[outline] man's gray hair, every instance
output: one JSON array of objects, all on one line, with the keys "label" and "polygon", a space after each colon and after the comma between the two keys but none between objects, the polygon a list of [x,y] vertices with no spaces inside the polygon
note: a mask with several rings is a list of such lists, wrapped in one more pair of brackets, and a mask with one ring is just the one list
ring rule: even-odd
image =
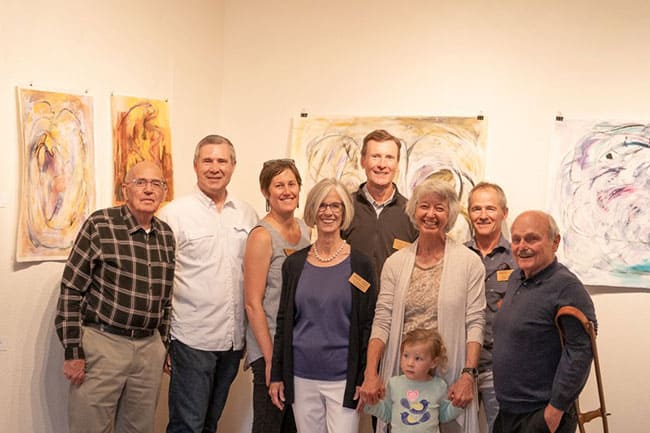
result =
[{"label": "man's gray hair", "polygon": [[201,139],[195,148],[194,157],[194,164],[198,161],[200,150],[203,146],[211,144],[225,144],[229,146],[230,154],[232,163],[236,165],[236,156],[235,149],[233,145],[230,140],[222,136],[216,134],[206,135],[203,139]]},{"label": "man's gray hair", "polygon": [[478,190],[491,189],[495,191],[498,199],[499,205],[503,211],[507,211],[507,201],[505,193],[503,189],[498,185],[494,183],[486,182],[482,181],[475,185],[471,190],[468,196],[468,209],[472,208],[471,207],[471,201],[473,193]]}]

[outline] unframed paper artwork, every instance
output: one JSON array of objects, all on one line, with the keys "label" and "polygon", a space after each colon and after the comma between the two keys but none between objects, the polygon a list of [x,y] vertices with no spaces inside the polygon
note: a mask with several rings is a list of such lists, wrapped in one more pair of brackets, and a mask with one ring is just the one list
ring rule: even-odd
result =
[{"label": "unframed paper artwork", "polygon": [[168,105],[167,101],[125,96],[111,96],[111,109],[113,129],[114,183],[113,204],[123,203],[122,186],[125,175],[132,166],[142,161],[153,161],[161,167],[167,186],[165,201],[171,201],[174,196],[172,159],[171,148],[171,135]]},{"label": "unframed paper artwork", "polygon": [[18,89],[22,145],[22,195],[18,228],[16,258],[18,262],[66,259],[78,230],[94,207],[93,126],[92,96],[81,96],[28,89]]},{"label": "unframed paper artwork", "polygon": [[459,195],[463,210],[450,234],[460,242],[470,238],[470,226],[465,208],[469,191],[484,175],[484,159],[487,125],[487,120],[465,117],[325,117],[304,118],[300,117],[293,120],[291,144],[291,155],[303,176],[303,188],[306,192],[318,181],[327,177],[333,177],[344,183],[350,192],[354,192],[365,179],[365,174],[360,165],[363,138],[374,129],[384,129],[401,140],[401,154],[396,182],[401,193],[408,198],[416,185],[428,178],[441,178],[451,183]]},{"label": "unframed paper artwork", "polygon": [[565,120],[556,122],[554,134],[551,181],[551,190],[549,208],[560,226],[563,240],[558,254],[561,260],[580,277],[585,284],[605,286],[650,288],[650,124],[583,120]]}]

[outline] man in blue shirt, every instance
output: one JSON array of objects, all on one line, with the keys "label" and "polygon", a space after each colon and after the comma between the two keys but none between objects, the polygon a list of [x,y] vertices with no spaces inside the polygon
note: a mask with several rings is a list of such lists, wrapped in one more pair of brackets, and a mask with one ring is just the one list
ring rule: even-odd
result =
[{"label": "man in blue shirt", "polygon": [[496,394],[500,407],[494,426],[494,433],[575,433],[577,421],[573,404],[586,382],[593,356],[589,337],[578,321],[572,318],[564,318],[561,323],[565,331],[566,343],[562,346],[554,321],[558,308],[569,305],[578,308],[592,321],[596,321],[592,300],[582,284],[574,274],[556,260],[555,256],[560,240],[558,227],[551,216],[541,211],[527,211],[516,217],[511,230],[512,251],[520,271],[512,274],[509,280],[506,295],[494,323],[493,369]]},{"label": "man in blue shirt", "polygon": [[494,388],[492,365],[493,336],[492,329],[493,322],[505,294],[509,278],[516,266],[509,243],[502,234],[503,225],[508,214],[507,200],[503,189],[498,185],[486,182],[480,182],[471,190],[468,200],[468,213],[473,229],[473,238],[465,244],[480,256],[486,269],[485,285],[486,305],[484,339],[479,361],[477,383],[480,397],[486,417],[489,433],[492,433],[493,424],[498,412],[498,405]]}]

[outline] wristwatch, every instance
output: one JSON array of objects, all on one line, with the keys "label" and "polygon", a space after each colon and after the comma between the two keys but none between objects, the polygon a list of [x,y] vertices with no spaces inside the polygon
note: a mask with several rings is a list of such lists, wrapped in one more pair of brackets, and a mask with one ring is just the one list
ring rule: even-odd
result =
[{"label": "wristwatch", "polygon": [[475,380],[478,376],[478,369],[476,368],[471,368],[467,367],[462,369],[461,374],[466,373],[470,374]]}]

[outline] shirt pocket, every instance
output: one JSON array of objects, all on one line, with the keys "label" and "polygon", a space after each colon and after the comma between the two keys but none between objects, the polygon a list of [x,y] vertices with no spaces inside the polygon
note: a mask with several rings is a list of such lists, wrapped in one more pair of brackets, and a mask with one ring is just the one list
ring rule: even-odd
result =
[{"label": "shirt pocket", "polygon": [[108,266],[114,269],[120,268],[121,266],[121,262],[120,257],[118,254],[112,253],[106,253],[102,254],[103,263],[104,263]]},{"label": "shirt pocket", "polygon": [[125,269],[126,265],[120,256],[120,254],[112,251],[108,252],[102,250],[101,257],[101,264],[104,269],[109,271],[113,275],[114,275]]},{"label": "shirt pocket", "polygon": [[200,260],[209,257],[213,252],[216,240],[216,237],[214,233],[204,230],[192,230],[184,232],[182,242],[177,247],[177,249],[190,258],[194,260]]},{"label": "shirt pocket", "polygon": [[110,248],[108,252],[102,251],[101,256],[101,260],[95,264],[93,273],[99,275],[104,284],[111,286],[116,286],[121,287],[130,285],[131,278],[133,275],[135,265],[131,254],[122,256]]},{"label": "shirt pocket", "polygon": [[247,240],[250,228],[235,226],[230,230],[228,238],[229,244],[233,248],[237,258],[243,260]]}]

